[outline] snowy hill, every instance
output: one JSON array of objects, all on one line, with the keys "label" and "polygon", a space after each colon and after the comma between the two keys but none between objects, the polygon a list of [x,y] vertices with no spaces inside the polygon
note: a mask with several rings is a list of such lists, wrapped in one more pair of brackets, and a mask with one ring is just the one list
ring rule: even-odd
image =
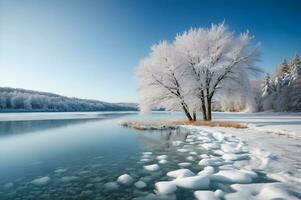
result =
[{"label": "snowy hill", "polygon": [[104,102],[96,100],[91,100],[67,97],[51,93],[35,91],[15,88],[4,87],[0,87],[0,112],[19,111],[59,111],[57,112],[66,111],[133,111],[138,110],[137,104],[133,103],[112,103]]}]

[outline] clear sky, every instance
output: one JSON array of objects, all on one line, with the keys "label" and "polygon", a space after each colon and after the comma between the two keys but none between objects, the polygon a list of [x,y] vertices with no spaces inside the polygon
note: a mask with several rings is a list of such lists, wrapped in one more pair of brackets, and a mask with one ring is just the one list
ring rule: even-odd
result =
[{"label": "clear sky", "polygon": [[171,40],[175,35],[193,27],[208,26],[212,23],[218,23],[224,20],[230,29],[238,33],[247,29],[255,36],[255,41],[261,43],[262,60],[259,64],[266,72],[270,72],[284,58],[291,57],[296,53],[301,54],[301,1],[284,0],[280,1],[275,0],[257,1],[253,0],[237,1],[224,0],[192,1],[186,0],[180,1],[170,0],[32,0],[0,0],[0,86],[6,86],[52,92],[64,95],[115,102],[134,102],[138,100],[134,73],[140,59],[147,55],[151,45],[161,40]]}]

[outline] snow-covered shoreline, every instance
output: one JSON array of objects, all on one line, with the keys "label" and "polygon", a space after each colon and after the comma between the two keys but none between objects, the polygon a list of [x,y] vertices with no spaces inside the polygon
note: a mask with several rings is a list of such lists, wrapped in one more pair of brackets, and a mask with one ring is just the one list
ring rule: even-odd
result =
[{"label": "snow-covered shoreline", "polygon": [[[273,117],[270,115],[269,123],[259,127],[260,119],[252,121],[246,117],[240,117],[240,122],[248,123],[248,128],[242,129],[218,127],[197,126],[185,125],[178,126],[178,128],[182,128],[187,130],[192,134],[186,141],[190,144],[196,145],[207,150],[215,152],[218,156],[211,156],[202,158],[198,164],[208,166],[220,166],[218,170],[213,174],[206,174],[210,180],[228,180],[228,171],[233,183],[230,187],[236,192],[225,195],[224,199],[270,199],[275,198],[292,199],[296,199],[300,198],[301,184],[301,157],[299,136],[297,132],[280,130],[276,127],[281,126],[280,122],[285,119],[300,120],[300,116],[294,117],[290,115],[281,118],[277,115],[279,121],[277,125],[272,123]],[[277,182],[272,183],[254,183],[251,181],[246,181],[248,177],[242,178],[245,171],[252,174],[263,173],[270,179]],[[157,124],[153,127],[151,123],[139,125],[137,122],[135,126],[143,130],[165,130],[167,126]],[[156,186],[159,194],[170,190],[175,191],[174,185],[159,182]],[[194,193],[197,199],[202,197],[207,194],[198,191]],[[214,192],[209,191],[208,195],[215,199],[219,199]],[[296,130],[301,127],[301,123],[297,121],[296,126],[291,129]],[[179,152],[185,153],[185,149],[179,149]],[[175,183],[181,184],[178,179]],[[266,118],[266,114],[261,114]],[[233,179],[237,176],[237,180]],[[293,194],[297,194],[296,198]],[[251,159],[244,159],[247,157]]]},{"label": "snow-covered shoreline", "polygon": [[[298,144],[298,141],[291,138],[286,138],[278,136],[272,141],[266,140],[272,134],[262,133],[249,128],[243,129],[182,125],[177,128],[190,132],[184,142],[173,141],[172,145],[176,147],[178,153],[187,155],[186,161],[179,163],[179,170],[171,171],[166,174],[170,179],[167,181],[159,181],[155,183],[155,194],[159,196],[166,196],[174,195],[178,188],[187,189],[192,189],[196,199],[232,199],[283,199],[296,200],[300,198],[301,194],[301,169],[298,169],[301,165],[300,153],[297,152],[289,158],[285,154],[298,149],[298,146],[290,149],[277,149],[277,146],[273,146],[275,140],[279,145],[286,144],[289,146]],[[168,155],[155,155],[151,152],[143,152],[140,162],[145,164],[144,169],[151,172],[160,170],[169,160]],[[228,183],[234,192],[226,192],[218,188],[213,191],[209,188],[209,183],[214,182]],[[196,162],[204,169],[198,172],[194,172],[190,170],[190,166]],[[263,174],[271,181],[266,182],[259,182],[255,181]],[[199,155],[196,151],[198,149],[208,153]],[[151,124],[144,129],[147,130],[152,130]],[[159,130],[156,125],[155,130]]]}]

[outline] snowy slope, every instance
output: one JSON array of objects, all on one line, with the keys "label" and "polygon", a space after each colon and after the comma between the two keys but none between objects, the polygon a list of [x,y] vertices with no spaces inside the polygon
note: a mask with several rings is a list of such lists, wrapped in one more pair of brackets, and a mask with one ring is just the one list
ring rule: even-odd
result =
[{"label": "snowy slope", "polygon": [[22,89],[18,89],[5,87],[0,88],[0,112],[19,111],[58,111],[62,112],[77,111],[120,111],[137,110],[137,104],[131,103],[111,103],[95,100],[91,100],[67,97],[51,93],[42,92]]}]

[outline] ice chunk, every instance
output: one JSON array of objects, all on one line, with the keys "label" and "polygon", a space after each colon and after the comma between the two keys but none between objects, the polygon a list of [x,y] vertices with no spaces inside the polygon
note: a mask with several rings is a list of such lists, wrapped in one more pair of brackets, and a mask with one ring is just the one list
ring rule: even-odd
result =
[{"label": "ice chunk", "polygon": [[124,185],[128,186],[133,185],[131,184],[135,181],[134,180],[130,175],[126,174],[119,176],[117,180],[118,183]]},{"label": "ice chunk", "polygon": [[179,146],[184,143],[181,141],[173,141],[172,144],[174,146]]},{"label": "ice chunk", "polygon": [[195,159],[193,156],[189,156],[185,159],[189,161],[194,161]]},{"label": "ice chunk", "polygon": [[250,175],[250,174],[240,170],[222,170],[217,173],[211,176],[210,179],[223,182],[234,183],[251,183],[252,181],[252,175]]},{"label": "ice chunk", "polygon": [[153,165],[148,165],[144,166],[144,169],[148,171],[156,171],[160,169],[158,168],[160,168],[158,164],[151,164]]},{"label": "ice chunk", "polygon": [[232,160],[230,161],[240,160],[247,159],[248,157],[248,155],[246,154],[237,154],[227,153],[222,156],[222,158],[226,160]]},{"label": "ice chunk", "polygon": [[194,193],[194,197],[195,196],[197,200],[217,200],[220,198],[217,198],[214,192],[210,191],[195,191]]},{"label": "ice chunk", "polygon": [[203,159],[205,158],[209,158],[210,157],[206,154],[201,154],[199,157]]},{"label": "ice chunk", "polygon": [[207,166],[218,166],[224,164],[222,160],[218,158],[205,158],[201,160],[200,160],[198,164],[200,165]]},{"label": "ice chunk", "polygon": [[221,190],[219,189],[214,192],[216,197],[220,198],[224,198],[225,193]]},{"label": "ice chunk", "polygon": [[197,152],[193,151],[188,153],[191,155],[197,155]]},{"label": "ice chunk", "polygon": [[182,149],[178,149],[176,150],[182,153],[189,152],[189,149],[181,148]]},{"label": "ice chunk", "polygon": [[175,179],[174,181],[177,186],[183,188],[196,190],[199,189],[208,189],[209,187],[210,181],[208,177],[209,176],[203,175],[198,175],[196,176],[180,178]]},{"label": "ice chunk", "polygon": [[177,189],[176,184],[172,181],[160,181],[162,182],[157,182],[155,185],[156,190],[158,194],[164,194],[162,195],[170,194],[174,193]]},{"label": "ice chunk", "polygon": [[214,173],[214,168],[211,166],[206,166],[203,170],[198,173],[198,175],[210,175]]},{"label": "ice chunk", "polygon": [[166,155],[159,155],[161,156],[157,156],[156,159],[159,160],[165,160],[169,157]]},{"label": "ice chunk", "polygon": [[175,200],[177,199],[175,194],[165,195],[157,195],[150,193],[152,194],[149,194],[145,196],[133,198],[132,200]]},{"label": "ice chunk", "polygon": [[153,161],[153,159],[145,158],[144,158],[140,160],[140,162],[144,162],[145,163]]},{"label": "ice chunk", "polygon": [[171,171],[167,173],[167,176],[175,178],[186,177],[195,176],[195,175],[191,170],[187,169],[181,169],[177,170]]},{"label": "ice chunk", "polygon": [[135,184],[134,184],[136,188],[141,189],[146,187],[146,183],[140,180],[140,181],[135,182]]},{"label": "ice chunk", "polygon": [[177,164],[181,167],[187,167],[191,165],[191,163],[189,162],[181,162],[183,163],[179,163]]},{"label": "ice chunk", "polygon": [[220,144],[218,142],[214,142],[212,143],[208,143],[202,144],[202,147],[207,150],[218,149],[220,148]]},{"label": "ice chunk", "polygon": [[165,164],[169,162],[166,160],[159,160],[158,163],[161,164]]},{"label": "ice chunk", "polygon": [[32,184],[38,185],[43,186],[41,185],[46,185],[50,180],[51,179],[47,176],[44,176],[46,177],[37,178],[31,181]]},{"label": "ice chunk", "polygon": [[142,152],[143,155],[152,155],[152,152]]},{"label": "ice chunk", "polygon": [[114,190],[118,190],[119,189],[119,185],[115,182],[109,182],[104,185],[105,189],[112,191]]}]

